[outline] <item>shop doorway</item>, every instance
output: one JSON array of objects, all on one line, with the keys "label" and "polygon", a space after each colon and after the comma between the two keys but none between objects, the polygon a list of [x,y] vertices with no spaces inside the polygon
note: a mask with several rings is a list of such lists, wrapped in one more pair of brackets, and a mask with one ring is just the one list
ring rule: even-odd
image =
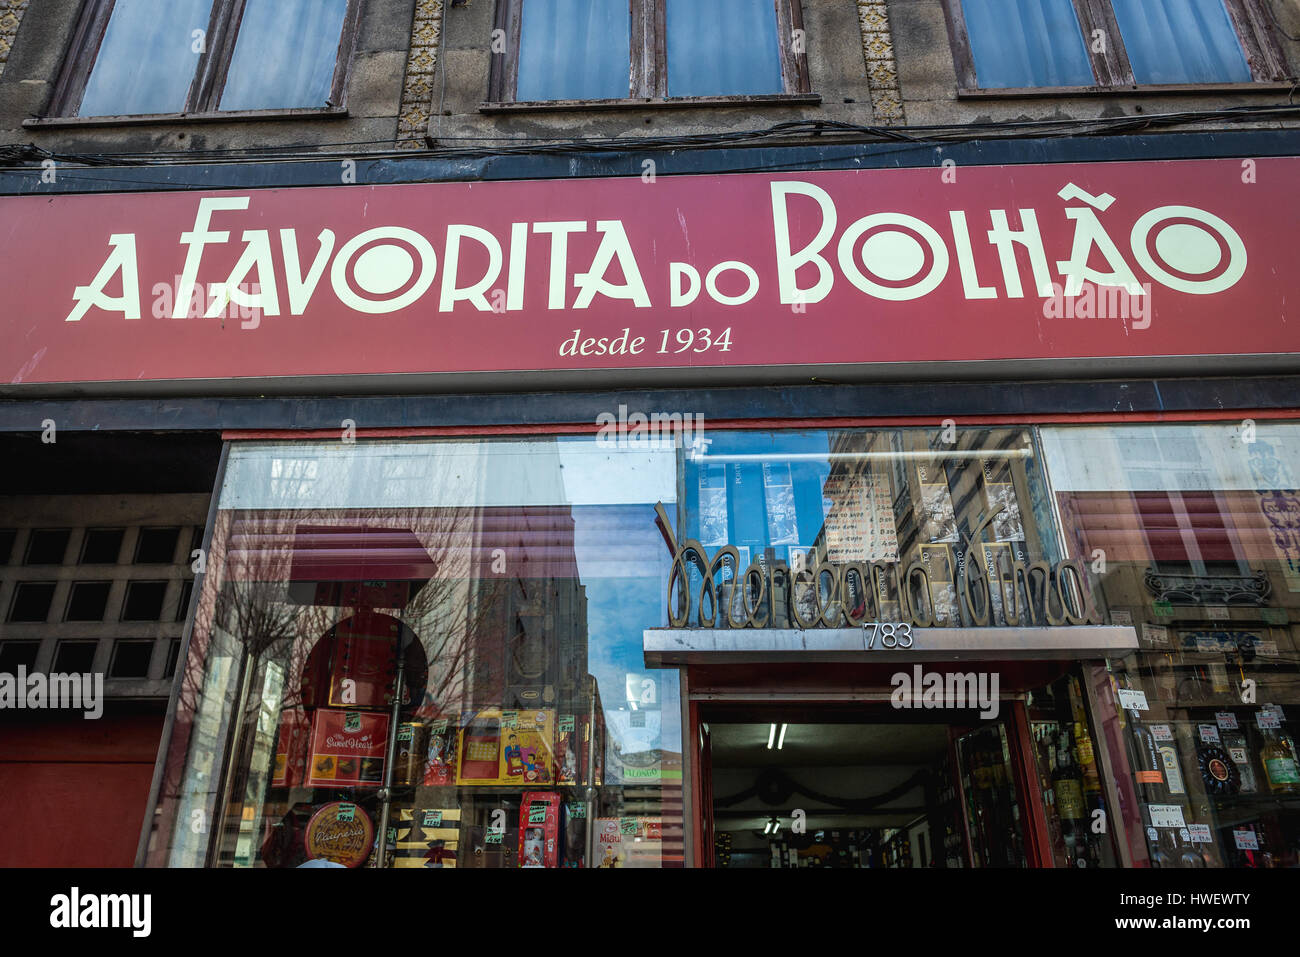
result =
[{"label": "shop doorway", "polygon": [[1043,865],[1042,810],[1034,790],[1033,756],[1022,735],[1023,708],[1008,700],[997,717],[986,718],[974,711],[908,714],[881,702],[839,706],[760,704],[715,704],[699,707],[701,833],[705,863],[728,868],[838,867],[907,868],[1033,867]]}]

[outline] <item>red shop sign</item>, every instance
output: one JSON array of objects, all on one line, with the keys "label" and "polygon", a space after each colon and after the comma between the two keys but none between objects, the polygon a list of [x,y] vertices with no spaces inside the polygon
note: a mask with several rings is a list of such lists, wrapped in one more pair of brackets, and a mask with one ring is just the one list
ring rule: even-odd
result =
[{"label": "red shop sign", "polygon": [[10,239],[0,271],[6,293],[0,378],[7,391],[56,383],[742,366],[903,364],[908,367],[966,360],[1045,360],[1065,370],[1077,359],[1278,356],[1300,352],[1299,297],[1290,240],[1300,216],[1300,158],[775,173],[573,180],[323,187],[195,192],[0,197],[0,218]]}]

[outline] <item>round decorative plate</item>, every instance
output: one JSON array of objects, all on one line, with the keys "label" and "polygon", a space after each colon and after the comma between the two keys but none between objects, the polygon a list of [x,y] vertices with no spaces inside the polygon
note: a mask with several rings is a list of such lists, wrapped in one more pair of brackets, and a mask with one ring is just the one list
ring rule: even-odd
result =
[{"label": "round decorative plate", "polygon": [[1238,792],[1240,785],[1240,775],[1229,755],[1220,747],[1209,745],[1199,747],[1196,752],[1198,765],[1208,793],[1215,795],[1232,795]]}]

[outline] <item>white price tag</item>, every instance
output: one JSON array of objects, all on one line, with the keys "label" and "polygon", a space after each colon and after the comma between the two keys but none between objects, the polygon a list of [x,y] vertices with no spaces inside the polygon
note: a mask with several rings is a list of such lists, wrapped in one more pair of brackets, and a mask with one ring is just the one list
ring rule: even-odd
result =
[{"label": "white price tag", "polygon": [[1275,640],[1264,640],[1255,642],[1255,650],[1258,655],[1264,657],[1278,657],[1279,653],[1278,646]]},{"label": "white price tag", "polygon": [[1218,729],[1215,725],[1199,725],[1198,730],[1199,736],[1201,741],[1206,744],[1220,745],[1221,741]]},{"label": "white price tag", "polygon": [[1249,763],[1246,749],[1241,747],[1229,747],[1228,752],[1231,759],[1234,763],[1243,765]]},{"label": "white price tag", "polygon": [[1256,834],[1252,829],[1233,829],[1233,836],[1236,847],[1241,850],[1258,850],[1258,842]]},{"label": "white price tag", "polygon": [[1182,806],[1177,804],[1153,804],[1148,806],[1151,824],[1154,827],[1182,828],[1186,826]]},{"label": "white price tag", "polygon": [[1144,640],[1148,645],[1155,646],[1168,646],[1169,642],[1168,635],[1168,629],[1166,626],[1144,623],[1142,627],[1142,635]]},{"label": "white price tag", "polygon": [[1208,844],[1213,843],[1211,831],[1209,826],[1200,824],[1193,824],[1188,827],[1191,843],[1203,843]]},{"label": "white price tag", "polygon": [[1166,724],[1154,724],[1149,726],[1149,730],[1154,740],[1159,741],[1172,741],[1174,737],[1171,727]]},{"label": "white price tag", "polygon": [[1277,713],[1261,711],[1257,716],[1257,720],[1258,726],[1262,729],[1280,729],[1280,721]]},{"label": "white price tag", "polygon": [[1140,690],[1121,688],[1118,692],[1120,704],[1123,709],[1128,710],[1145,711],[1150,709],[1144,692]]},{"label": "white price tag", "polygon": [[1131,611],[1127,610],[1117,609],[1110,612],[1111,624],[1115,626],[1132,626],[1134,622]]},{"label": "white price tag", "polygon": [[1238,727],[1238,723],[1234,714],[1229,712],[1216,712],[1215,717],[1216,723],[1221,730],[1236,730]]},{"label": "white price tag", "polygon": [[1219,650],[1219,644],[1216,638],[1209,637],[1197,637],[1195,641],[1197,653],[1217,653]]}]

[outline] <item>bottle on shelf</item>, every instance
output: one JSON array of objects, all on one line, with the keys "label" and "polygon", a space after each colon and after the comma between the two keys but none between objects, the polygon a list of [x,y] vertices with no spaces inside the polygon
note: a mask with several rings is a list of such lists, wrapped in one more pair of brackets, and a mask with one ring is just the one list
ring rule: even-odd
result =
[{"label": "bottle on shelf", "polygon": [[1298,768],[1296,756],[1288,741],[1283,738],[1275,728],[1261,729],[1264,739],[1264,743],[1261,749],[1261,761],[1270,791],[1275,794],[1300,794],[1300,768]]},{"label": "bottle on shelf", "polygon": [[1171,740],[1159,744],[1157,751],[1160,758],[1164,777],[1165,789],[1169,796],[1181,796],[1187,794],[1182,774],[1178,751],[1175,742]]},{"label": "bottle on shelf", "polygon": [[1135,709],[1129,709],[1129,728],[1134,744],[1136,766],[1134,770],[1134,777],[1139,784],[1146,786],[1157,795],[1164,796],[1165,792],[1164,761],[1159,752],[1155,740],[1140,718],[1140,712]]},{"label": "bottle on shelf", "polygon": [[1241,731],[1223,731],[1222,736],[1223,745],[1238,770],[1240,781],[1239,793],[1246,794],[1252,794],[1258,792],[1258,786],[1245,736]]}]

